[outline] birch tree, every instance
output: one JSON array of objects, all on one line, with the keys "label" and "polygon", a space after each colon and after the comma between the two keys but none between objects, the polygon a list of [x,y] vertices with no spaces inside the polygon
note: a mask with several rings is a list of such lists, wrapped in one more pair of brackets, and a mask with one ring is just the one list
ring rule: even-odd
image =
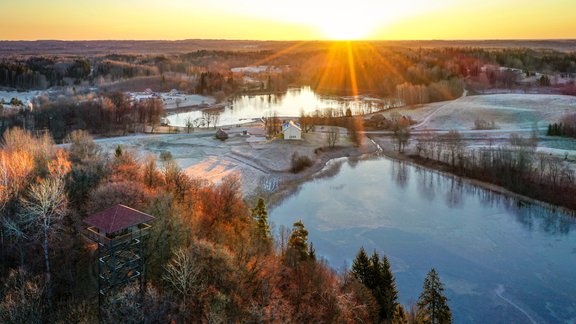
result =
[{"label": "birch tree", "polygon": [[64,151],[60,150],[57,154],[57,158],[49,163],[48,167],[49,171],[49,176],[31,185],[26,196],[21,199],[22,210],[21,215],[23,223],[30,223],[34,225],[33,237],[42,241],[45,270],[45,277],[48,288],[48,294],[49,298],[51,294],[50,283],[51,276],[50,259],[50,240],[61,228],[62,221],[67,211],[67,198],[65,192],[65,183],[64,178],[70,170],[70,164]]}]

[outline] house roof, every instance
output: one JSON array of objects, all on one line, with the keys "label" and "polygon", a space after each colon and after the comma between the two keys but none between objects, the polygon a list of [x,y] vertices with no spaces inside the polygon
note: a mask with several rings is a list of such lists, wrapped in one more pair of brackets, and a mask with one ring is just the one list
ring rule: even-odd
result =
[{"label": "house roof", "polygon": [[298,129],[299,130],[301,130],[300,126],[292,121],[290,121],[286,123],[283,126],[283,131],[284,131],[290,127],[294,127]]},{"label": "house roof", "polygon": [[84,222],[99,229],[100,230],[106,233],[113,233],[143,223],[154,220],[154,217],[129,207],[120,204],[92,215],[84,219]]}]

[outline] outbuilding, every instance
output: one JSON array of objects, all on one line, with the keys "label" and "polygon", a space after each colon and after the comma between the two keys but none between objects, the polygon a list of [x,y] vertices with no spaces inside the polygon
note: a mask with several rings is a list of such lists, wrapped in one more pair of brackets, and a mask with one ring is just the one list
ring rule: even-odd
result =
[{"label": "outbuilding", "polygon": [[294,123],[293,121],[289,121],[289,122],[283,124],[282,128],[282,132],[284,136],[284,139],[289,140],[301,140],[301,134],[302,132],[299,124]]}]

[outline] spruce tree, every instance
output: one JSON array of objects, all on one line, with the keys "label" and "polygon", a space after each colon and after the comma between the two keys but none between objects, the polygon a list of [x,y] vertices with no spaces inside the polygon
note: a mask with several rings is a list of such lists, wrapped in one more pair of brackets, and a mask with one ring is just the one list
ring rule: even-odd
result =
[{"label": "spruce tree", "polygon": [[309,248],[308,251],[308,256],[310,260],[316,260],[316,254],[315,249],[313,245],[313,242],[310,242]]},{"label": "spruce tree", "polygon": [[395,282],[388,259],[385,257],[381,260],[378,253],[375,251],[369,259],[362,247],[352,264],[352,273],[354,277],[367,287],[371,292],[380,307],[379,315],[381,320],[385,322],[390,322],[394,319],[394,315],[399,305],[397,301],[398,293]]},{"label": "spruce tree", "polygon": [[363,247],[362,247],[358,253],[356,257],[353,262],[351,271],[353,276],[361,283],[367,286],[367,280],[370,266],[370,262],[368,257]]},{"label": "spruce tree", "polygon": [[268,221],[268,215],[264,200],[260,197],[255,208],[251,209],[253,218],[255,222],[255,236],[262,242],[267,246],[271,245],[272,239],[270,228]]},{"label": "spruce tree", "polygon": [[380,304],[381,291],[382,285],[382,273],[379,254],[375,250],[370,258],[370,263],[367,287],[371,289],[379,304]]},{"label": "spruce tree", "polygon": [[452,316],[451,311],[448,305],[448,299],[443,295],[444,287],[440,280],[439,275],[433,267],[425,278],[423,286],[423,291],[420,296],[417,304],[419,311],[418,311],[420,320],[425,323],[438,324],[452,323]]},{"label": "spruce tree", "polygon": [[381,284],[382,290],[381,313],[381,317],[383,320],[390,321],[394,319],[396,310],[399,305],[397,299],[398,301],[398,292],[395,281],[388,258],[385,255],[381,264]]},{"label": "spruce tree", "polygon": [[293,253],[297,256],[300,261],[306,260],[308,257],[308,232],[305,228],[304,223],[300,220],[293,224],[293,229],[291,235],[289,239],[288,244],[289,251]]}]

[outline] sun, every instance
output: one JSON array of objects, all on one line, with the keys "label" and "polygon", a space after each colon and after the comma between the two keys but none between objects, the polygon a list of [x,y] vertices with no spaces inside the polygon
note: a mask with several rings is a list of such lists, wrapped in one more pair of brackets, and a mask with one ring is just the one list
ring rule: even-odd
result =
[{"label": "sun", "polygon": [[352,16],[344,16],[339,19],[328,19],[322,20],[320,19],[315,22],[318,28],[326,38],[333,40],[354,40],[365,39],[373,32],[376,27],[373,22],[364,20],[360,17],[357,18]]}]

